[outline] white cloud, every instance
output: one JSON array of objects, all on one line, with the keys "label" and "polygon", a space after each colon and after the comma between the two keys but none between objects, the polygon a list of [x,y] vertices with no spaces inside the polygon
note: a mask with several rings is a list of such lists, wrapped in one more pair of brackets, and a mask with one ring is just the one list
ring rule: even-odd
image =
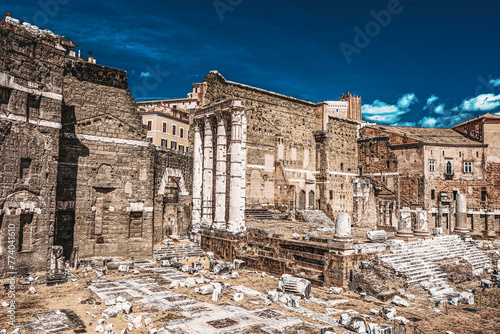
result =
[{"label": "white cloud", "polygon": [[440,104],[434,108],[434,112],[438,114],[443,114],[444,112],[444,104]]},{"label": "white cloud", "polygon": [[488,94],[482,94],[468,100],[464,100],[460,106],[461,109],[465,111],[488,111],[500,107],[500,95],[495,95],[490,93]]},{"label": "white cloud", "polygon": [[427,105],[429,105],[433,103],[434,102],[439,99],[438,97],[433,94],[427,99]]},{"label": "white cloud", "polygon": [[390,105],[383,102],[379,100],[375,100],[372,104],[366,104],[362,106],[362,112],[366,119],[370,121],[385,123],[391,123],[395,122],[399,120],[399,116],[407,112],[406,111],[402,111],[395,105]]},{"label": "white cloud", "polygon": [[151,73],[149,72],[141,72],[140,75],[141,78],[144,78],[151,77]]},{"label": "white cloud", "polygon": [[402,96],[397,102],[397,104],[388,104],[384,102],[377,99],[371,104],[366,104],[362,106],[362,111],[364,118],[368,120],[373,122],[377,122],[389,124],[393,124],[399,121],[401,115],[405,114],[410,111],[411,111],[408,107],[413,103],[417,101],[417,99],[414,93],[409,93]]},{"label": "white cloud", "polygon": [[424,117],[423,119],[419,121],[419,124],[424,127],[432,127],[436,126],[436,125],[438,121],[436,118],[430,117]]},{"label": "white cloud", "polygon": [[417,96],[413,93],[409,93],[404,95],[398,100],[397,105],[400,107],[398,108],[404,109],[408,108],[411,104],[416,102],[419,100],[415,97]]},{"label": "white cloud", "polygon": [[500,79],[492,79],[488,82],[494,87],[500,86]]}]

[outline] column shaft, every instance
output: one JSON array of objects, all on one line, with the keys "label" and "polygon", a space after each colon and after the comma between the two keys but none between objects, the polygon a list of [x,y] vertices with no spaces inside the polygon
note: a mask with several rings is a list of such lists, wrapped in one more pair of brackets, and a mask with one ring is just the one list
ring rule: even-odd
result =
[{"label": "column shaft", "polygon": [[203,172],[203,153],[201,135],[199,124],[195,122],[194,127],[194,132],[193,155],[193,202],[192,223],[193,229],[196,230],[198,229],[201,222],[202,194]]},{"label": "column shaft", "polygon": [[213,214],[212,210],[213,206],[213,171],[214,167],[213,150],[213,139],[212,126],[211,121],[209,116],[205,120],[204,146],[203,163],[203,190],[202,213],[202,225],[211,226],[213,221]]},{"label": "column shaft", "polygon": [[214,227],[217,229],[225,229],[226,225],[225,221],[226,205],[226,181],[227,177],[226,172],[226,150],[227,140],[224,115],[219,115],[217,121],[217,137],[216,160],[216,171],[215,206]]},{"label": "column shaft", "polygon": [[232,114],[232,121],[231,142],[230,149],[231,153],[230,178],[229,216],[229,221],[226,229],[230,232],[237,233],[243,231],[244,223],[241,216],[241,207],[242,195],[241,197],[243,168],[242,163],[242,127],[241,120],[242,112],[234,110]]}]

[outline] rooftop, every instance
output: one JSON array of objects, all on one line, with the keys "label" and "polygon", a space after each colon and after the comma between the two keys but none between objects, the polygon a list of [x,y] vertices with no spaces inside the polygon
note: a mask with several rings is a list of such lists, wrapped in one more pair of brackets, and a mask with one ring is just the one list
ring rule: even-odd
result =
[{"label": "rooftop", "polygon": [[424,144],[435,145],[451,145],[474,146],[482,145],[482,144],[467,138],[452,129],[446,128],[411,127],[383,126],[378,125],[370,127],[381,130],[401,136],[409,138]]}]

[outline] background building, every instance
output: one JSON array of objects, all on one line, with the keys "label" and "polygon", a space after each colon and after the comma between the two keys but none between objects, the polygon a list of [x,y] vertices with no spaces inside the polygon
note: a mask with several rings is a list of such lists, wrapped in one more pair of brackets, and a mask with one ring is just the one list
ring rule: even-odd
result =
[{"label": "background building", "polygon": [[202,98],[205,85],[203,83],[193,84],[193,91],[188,94],[187,98],[183,99],[169,99],[148,101],[136,102],[138,110],[142,117],[142,122],[147,128],[147,140],[155,145],[183,152],[189,152],[189,146],[188,136],[189,130],[189,113],[193,110],[198,109]]}]

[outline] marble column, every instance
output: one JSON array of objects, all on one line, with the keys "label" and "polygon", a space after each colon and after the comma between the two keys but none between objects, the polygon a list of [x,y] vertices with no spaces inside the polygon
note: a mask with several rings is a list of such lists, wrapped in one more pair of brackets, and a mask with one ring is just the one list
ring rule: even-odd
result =
[{"label": "marble column", "polygon": [[200,226],[201,220],[202,196],[203,170],[203,151],[202,146],[201,133],[199,123],[195,121],[194,126],[194,133],[193,156],[193,201],[192,222],[192,226],[194,231],[198,230]]},{"label": "marble column", "polygon": [[403,209],[400,212],[400,217],[398,225],[398,230],[396,234],[397,239],[398,238],[405,239],[410,239],[414,237],[412,230],[412,226],[411,213],[408,208],[407,210]]},{"label": "marble column", "polygon": [[[246,196],[246,168],[247,160],[246,149],[247,127],[247,120],[245,114],[243,113],[241,118],[242,120],[241,131],[242,135],[241,148],[241,155],[242,163],[241,167],[242,169],[240,191],[241,196],[240,205],[240,218],[242,222],[245,222],[245,218]],[[243,226],[243,230],[245,230],[245,226]]]},{"label": "marble column", "polygon": [[243,167],[242,162],[242,121],[243,111],[237,110],[232,111],[232,121],[231,138],[230,151],[231,155],[230,168],[230,177],[229,212],[229,220],[227,226],[228,232],[237,233],[244,231],[244,220],[242,220],[241,209],[241,205],[242,197],[241,193],[242,189]]},{"label": "marble column", "polygon": [[206,227],[211,227],[213,220],[213,173],[214,166],[213,151],[213,136],[211,118],[207,117],[205,120],[204,147],[203,160],[203,189],[202,212],[202,225]]},{"label": "marble column", "polygon": [[224,115],[219,114],[217,117],[217,137],[216,160],[216,171],[215,200],[215,204],[214,227],[217,229],[225,229],[226,227],[225,217],[226,209],[226,181],[227,177],[226,170],[226,148],[227,144],[226,127],[226,123]]},{"label": "marble column", "polygon": [[421,237],[425,237],[429,235],[428,229],[427,212],[428,211],[422,210],[417,210],[416,213],[416,220],[414,232],[415,236]]},{"label": "marble column", "polygon": [[470,231],[467,225],[467,202],[466,195],[461,193],[457,193],[456,206],[456,225],[454,229],[454,232],[459,233],[469,233]]},{"label": "marble column", "polygon": [[390,214],[390,201],[386,201],[385,204],[385,226],[389,226],[391,225]]},{"label": "marble column", "polygon": [[347,213],[339,213],[337,216],[336,220],[335,229],[334,239],[337,240],[344,240],[349,241],[352,239],[351,232],[351,218],[349,214]]}]

